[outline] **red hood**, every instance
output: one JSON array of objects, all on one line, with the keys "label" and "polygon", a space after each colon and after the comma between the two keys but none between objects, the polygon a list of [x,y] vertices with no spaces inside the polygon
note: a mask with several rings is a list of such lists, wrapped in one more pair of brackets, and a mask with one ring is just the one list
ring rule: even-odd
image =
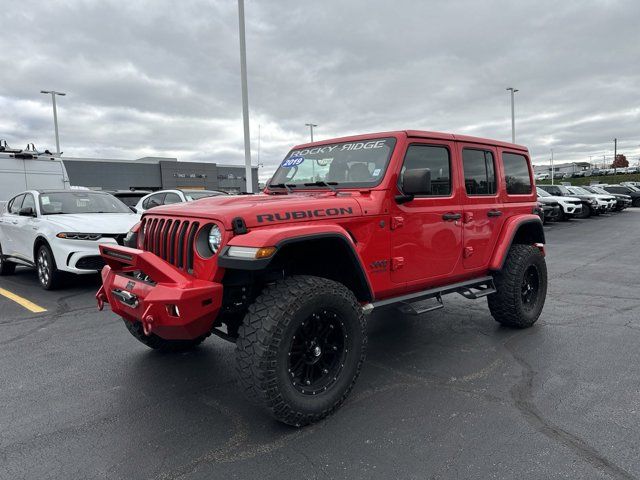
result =
[{"label": "red hood", "polygon": [[223,223],[225,229],[231,229],[231,221],[237,217],[242,217],[248,227],[254,227],[295,222],[306,222],[328,218],[334,219],[362,215],[362,209],[355,197],[359,194],[335,194],[328,192],[306,192],[283,195],[275,195],[259,194],[255,195],[219,196],[206,198],[192,202],[156,207],[146,213],[150,215],[160,215],[194,217],[215,219]]}]

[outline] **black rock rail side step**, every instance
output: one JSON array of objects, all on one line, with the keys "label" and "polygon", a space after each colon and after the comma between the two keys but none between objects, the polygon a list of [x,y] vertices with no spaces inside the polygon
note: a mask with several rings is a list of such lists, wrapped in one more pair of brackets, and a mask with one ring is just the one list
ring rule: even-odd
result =
[{"label": "black rock rail side step", "polygon": [[[474,279],[433,288],[413,293],[372,302],[364,305],[363,310],[365,314],[369,314],[376,308],[397,304],[401,304],[400,309],[406,313],[420,312],[416,314],[441,308],[443,306],[441,297],[446,294],[453,293],[458,293],[469,299],[475,299],[483,297],[496,292],[493,277],[489,276]],[[425,301],[432,298],[440,298],[439,305],[432,306],[423,311],[423,309],[412,307],[412,304]]]},{"label": "black rock rail side step", "polygon": [[[425,313],[443,308],[444,306],[441,294],[437,294],[437,295],[428,299],[417,300],[412,302],[404,302],[398,306],[398,310],[405,314],[412,315],[420,315]],[[427,305],[426,302],[430,302]]]}]

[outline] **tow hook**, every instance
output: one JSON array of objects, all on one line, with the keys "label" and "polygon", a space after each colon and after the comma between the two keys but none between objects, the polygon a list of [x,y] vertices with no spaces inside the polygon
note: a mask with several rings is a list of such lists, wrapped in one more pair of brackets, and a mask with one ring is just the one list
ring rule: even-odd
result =
[{"label": "tow hook", "polygon": [[142,317],[141,322],[143,327],[143,331],[146,336],[150,336],[152,332],[153,325],[154,319],[153,315],[151,315],[150,311],[152,307],[151,303],[146,309]]},{"label": "tow hook", "polygon": [[100,312],[104,309],[104,304],[109,302],[108,301],[104,292],[104,286],[101,286],[97,293],[96,293],[95,297],[97,301],[97,307]]}]

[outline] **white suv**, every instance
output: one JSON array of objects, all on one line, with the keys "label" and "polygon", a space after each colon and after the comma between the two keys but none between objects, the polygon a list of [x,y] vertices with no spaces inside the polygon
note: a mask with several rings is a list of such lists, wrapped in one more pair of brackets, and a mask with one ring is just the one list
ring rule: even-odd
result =
[{"label": "white suv", "polygon": [[214,196],[225,195],[227,192],[210,190],[185,190],[177,189],[175,190],[164,190],[155,192],[140,198],[135,207],[136,212],[141,213],[158,206],[194,201],[200,199]]},{"label": "white suv", "polygon": [[44,289],[50,290],[60,286],[64,272],[79,274],[94,273],[104,265],[97,246],[101,243],[124,244],[126,235],[139,218],[130,208],[108,193],[78,190],[57,190],[45,191],[31,190],[19,194],[8,201],[5,213],[0,214],[0,275],[12,274],[17,264],[36,267],[40,284]]},{"label": "white suv", "polygon": [[583,212],[583,208],[581,200],[578,198],[567,196],[556,196],[551,194],[539,186],[536,189],[538,197],[544,198],[548,200],[556,201],[561,206],[561,212],[560,219],[565,221],[574,216],[581,216]]}]

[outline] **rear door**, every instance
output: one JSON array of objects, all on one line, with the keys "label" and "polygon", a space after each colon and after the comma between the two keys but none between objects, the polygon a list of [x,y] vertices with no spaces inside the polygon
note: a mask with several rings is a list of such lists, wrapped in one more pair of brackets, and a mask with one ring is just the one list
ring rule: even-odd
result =
[{"label": "rear door", "polygon": [[465,270],[470,270],[482,268],[488,265],[505,217],[499,189],[499,177],[497,155],[496,149],[490,146],[459,142],[457,146],[462,162],[462,172],[464,180],[464,209],[463,228],[464,234],[463,263]]},{"label": "rear door", "polygon": [[408,145],[399,178],[399,189],[404,172],[410,169],[429,168],[431,173],[431,191],[415,197],[412,201],[401,204],[393,203],[390,208],[391,218],[391,278],[394,283],[436,283],[440,277],[446,277],[456,270],[460,260],[462,241],[462,230],[461,223],[462,213],[454,166],[454,143],[443,141],[414,140]]}]

